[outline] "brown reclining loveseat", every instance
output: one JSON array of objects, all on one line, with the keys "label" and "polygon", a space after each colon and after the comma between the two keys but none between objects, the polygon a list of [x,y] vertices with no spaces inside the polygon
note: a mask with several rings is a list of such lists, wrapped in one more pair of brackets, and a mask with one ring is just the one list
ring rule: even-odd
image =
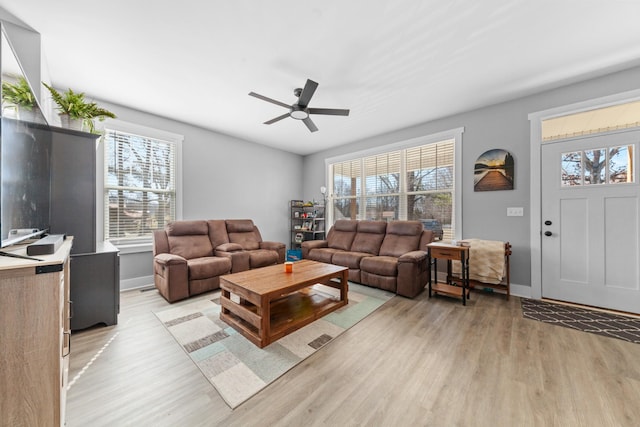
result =
[{"label": "brown reclining loveseat", "polygon": [[234,219],[232,220],[207,220],[173,221],[162,230],[154,231],[153,239],[154,273],[154,282],[161,295],[170,303],[198,294],[219,288],[219,276],[285,262],[285,243],[263,241],[259,231],[251,219]]},{"label": "brown reclining loveseat", "polygon": [[421,221],[378,221],[341,219],[336,221],[328,233],[326,240],[310,240],[302,243],[302,258],[349,267],[349,280],[358,283],[390,291],[406,297],[413,298],[421,292],[427,283],[429,271],[427,264],[427,244],[433,241],[433,231],[424,230]]}]

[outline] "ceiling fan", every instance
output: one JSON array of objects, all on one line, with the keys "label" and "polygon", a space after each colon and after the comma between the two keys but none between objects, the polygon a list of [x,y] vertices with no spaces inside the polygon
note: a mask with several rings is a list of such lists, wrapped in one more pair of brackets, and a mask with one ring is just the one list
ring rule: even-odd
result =
[{"label": "ceiling fan", "polygon": [[269,125],[288,117],[298,120],[302,120],[303,122],[312,133],[319,130],[309,116],[311,114],[349,116],[349,109],[312,108],[308,107],[310,101],[319,84],[307,78],[304,88],[298,88],[294,89],[294,95],[298,98],[298,102],[290,105],[250,91],[249,95],[280,106],[289,109],[289,112],[263,123]]}]

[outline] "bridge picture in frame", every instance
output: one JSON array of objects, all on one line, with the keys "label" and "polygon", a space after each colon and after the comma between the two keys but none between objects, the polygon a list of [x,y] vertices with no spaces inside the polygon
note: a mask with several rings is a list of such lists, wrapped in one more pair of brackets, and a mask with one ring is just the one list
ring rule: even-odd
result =
[{"label": "bridge picture in frame", "polygon": [[474,172],[474,191],[487,191],[510,190],[514,190],[514,178],[515,172],[514,159],[510,152],[502,149],[492,149],[485,152],[478,157],[475,163]]}]

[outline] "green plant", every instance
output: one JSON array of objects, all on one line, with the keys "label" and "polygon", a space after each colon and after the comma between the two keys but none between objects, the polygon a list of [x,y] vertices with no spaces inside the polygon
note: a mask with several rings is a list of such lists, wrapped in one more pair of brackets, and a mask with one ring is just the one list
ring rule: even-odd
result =
[{"label": "green plant", "polygon": [[16,83],[2,82],[2,101],[21,107],[27,110],[31,111],[36,104],[35,96],[31,90],[28,83],[24,77],[20,76]]},{"label": "green plant", "polygon": [[116,118],[115,114],[103,108],[99,107],[96,103],[85,100],[85,94],[81,92],[75,92],[70,88],[62,94],[52,87],[43,82],[43,84],[50,92],[53,100],[58,106],[57,108],[60,114],[68,114],[71,119],[81,119],[87,126],[90,132],[95,132],[94,121],[96,118],[101,121],[108,117],[112,118]]}]

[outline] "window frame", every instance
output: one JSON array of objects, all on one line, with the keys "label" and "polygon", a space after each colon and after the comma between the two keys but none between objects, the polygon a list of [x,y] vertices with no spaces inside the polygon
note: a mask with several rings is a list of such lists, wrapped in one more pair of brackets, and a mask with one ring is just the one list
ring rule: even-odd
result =
[{"label": "window frame", "polygon": [[[444,131],[397,142],[365,150],[358,151],[325,159],[325,185],[327,189],[327,206],[334,201],[334,196],[332,169],[332,164],[356,160],[387,153],[435,143],[447,140],[454,140],[454,176],[452,216],[452,226],[454,230],[453,239],[461,239],[463,234],[462,227],[462,146],[464,127],[460,127]],[[362,194],[355,196],[355,200],[360,200],[359,213],[366,209],[366,195],[363,187]],[[327,224],[335,223],[333,209],[327,209]],[[406,195],[406,181],[402,178],[400,191]],[[399,213],[399,219],[406,219],[406,205],[405,212]]]},{"label": "window frame", "polygon": [[[168,142],[175,144],[175,194],[176,198],[175,215],[176,220],[182,219],[183,203],[182,178],[182,144],[184,139],[183,135],[120,120],[109,120],[103,125],[104,131],[108,130],[136,135]],[[96,227],[97,241],[107,241],[105,234],[105,220],[104,210],[106,157],[105,152],[106,147],[104,135],[98,139],[96,158],[96,216],[97,222],[100,226]],[[121,240],[113,239],[109,241],[124,253],[131,253],[149,251],[152,247],[152,237],[145,238]]]}]

